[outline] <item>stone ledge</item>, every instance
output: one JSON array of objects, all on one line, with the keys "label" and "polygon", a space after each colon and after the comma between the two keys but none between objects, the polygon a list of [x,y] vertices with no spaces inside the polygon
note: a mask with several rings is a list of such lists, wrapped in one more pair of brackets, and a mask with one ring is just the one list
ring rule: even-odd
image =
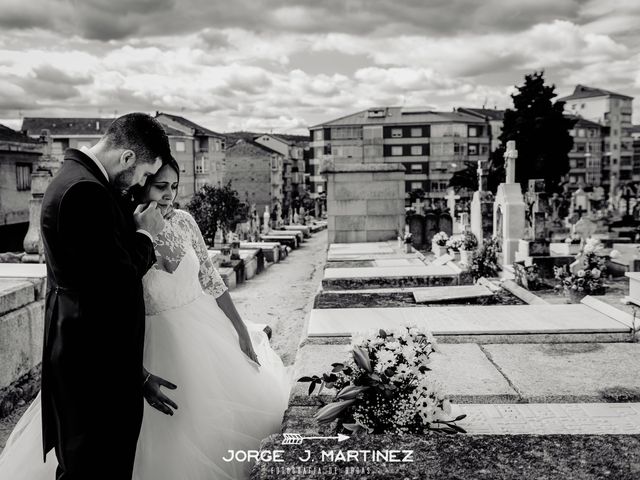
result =
[{"label": "stone ledge", "polygon": [[30,282],[25,280],[0,278],[0,316],[12,311],[16,310],[36,300],[35,285]]},{"label": "stone ledge", "polygon": [[401,164],[379,163],[363,163],[355,164],[351,163],[347,164],[332,164],[328,162],[322,166],[320,172],[321,173],[329,174],[332,173],[343,173],[366,172],[405,172],[405,167]]},{"label": "stone ledge", "polygon": [[[339,444],[334,440],[306,441],[299,445],[282,445],[282,435],[273,435],[262,441],[261,450],[282,450],[284,463],[260,462],[253,466],[250,478],[254,480],[262,480],[285,477],[284,468],[328,469],[310,474],[291,472],[285,478],[310,478],[326,480],[349,478],[365,478],[369,480],[390,479],[496,479],[561,478],[565,480],[586,480],[606,478],[625,479],[637,479],[640,475],[640,435],[441,435],[433,434],[423,436],[407,435],[401,437],[393,435],[375,435],[352,438]],[[407,463],[375,462],[336,462],[322,461],[321,450],[335,452],[353,450],[413,450],[413,462]],[[303,462],[298,459],[308,457],[306,450],[310,450],[315,462]],[[347,467],[360,467],[361,474],[348,473]],[[274,471],[277,467],[282,469],[280,475]]]}]

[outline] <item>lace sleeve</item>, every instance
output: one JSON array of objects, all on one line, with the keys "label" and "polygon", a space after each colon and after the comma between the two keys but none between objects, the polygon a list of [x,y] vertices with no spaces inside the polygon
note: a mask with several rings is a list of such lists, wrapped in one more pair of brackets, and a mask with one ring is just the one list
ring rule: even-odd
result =
[{"label": "lace sleeve", "polygon": [[189,229],[191,230],[192,244],[195,251],[200,261],[200,266],[199,277],[200,283],[204,291],[215,298],[221,296],[224,292],[228,290],[222,278],[210,259],[207,248],[198,225],[189,213],[183,212],[188,221]]}]

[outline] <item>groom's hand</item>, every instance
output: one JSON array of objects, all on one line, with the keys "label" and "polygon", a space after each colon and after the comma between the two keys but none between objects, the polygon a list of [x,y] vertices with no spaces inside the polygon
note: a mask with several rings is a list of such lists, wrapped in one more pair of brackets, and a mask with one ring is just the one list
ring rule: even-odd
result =
[{"label": "groom's hand", "polygon": [[160,211],[157,207],[157,202],[153,201],[146,205],[138,205],[133,214],[136,227],[136,229],[142,229],[148,232],[154,239],[161,232],[164,227],[164,220]]},{"label": "groom's hand", "polygon": [[177,410],[178,406],[168,397],[161,392],[160,387],[163,386],[172,390],[176,390],[177,386],[160,377],[150,374],[148,380],[145,382],[143,391],[144,397],[149,405],[163,413],[169,415],[173,415],[173,411],[172,408]]}]

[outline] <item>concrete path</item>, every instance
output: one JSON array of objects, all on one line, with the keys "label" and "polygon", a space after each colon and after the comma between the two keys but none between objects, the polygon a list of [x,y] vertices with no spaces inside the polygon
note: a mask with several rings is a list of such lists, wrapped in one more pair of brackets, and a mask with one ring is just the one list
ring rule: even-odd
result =
[{"label": "concrete path", "polygon": [[313,306],[314,298],[321,281],[327,253],[327,231],[323,230],[315,234],[297,249],[290,252],[288,256],[277,264],[273,264],[265,271],[231,291],[231,296],[242,317],[246,321],[269,324],[273,331],[271,344],[287,366],[293,364],[299,343],[306,334],[309,313]]}]

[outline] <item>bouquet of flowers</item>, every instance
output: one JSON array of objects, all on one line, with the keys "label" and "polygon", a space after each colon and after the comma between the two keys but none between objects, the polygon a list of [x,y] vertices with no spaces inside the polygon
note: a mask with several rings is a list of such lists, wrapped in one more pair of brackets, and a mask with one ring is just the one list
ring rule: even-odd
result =
[{"label": "bouquet of flowers", "polygon": [[432,242],[439,246],[446,246],[447,242],[449,239],[448,235],[445,232],[441,231],[433,236],[432,238]]},{"label": "bouquet of flowers", "polygon": [[469,270],[474,279],[477,280],[482,277],[496,277],[501,269],[498,263],[498,239],[494,237],[491,239],[485,240],[480,248],[474,252]]},{"label": "bouquet of flowers", "polygon": [[562,288],[569,297],[582,297],[586,295],[600,295],[604,294],[605,287],[603,281],[603,276],[605,269],[605,259],[597,253],[602,249],[602,245],[598,239],[589,239],[579,254],[575,263],[569,268],[565,265],[561,267],[554,267],[555,278],[561,281],[557,288]]},{"label": "bouquet of flowers", "polygon": [[429,373],[430,356],[437,348],[433,336],[428,332],[423,332],[413,326],[408,326],[396,331],[381,330],[355,336],[352,341],[352,358],[343,363],[334,363],[332,371],[321,376],[303,377],[297,381],[310,383],[309,394],[313,393],[316,385],[320,385],[320,391],[324,388],[332,388],[337,391],[334,401],[324,406],[316,413],[315,418],[320,424],[327,424],[337,419],[339,432],[344,429],[352,432],[365,431],[369,433],[425,433],[431,430],[447,433],[467,433],[454,422],[464,419],[465,414],[450,420],[451,406],[441,387]]},{"label": "bouquet of flowers", "polygon": [[461,249],[464,250],[471,251],[478,247],[478,242],[476,236],[471,232],[466,231],[463,235],[461,241]]},{"label": "bouquet of flowers", "polygon": [[450,237],[446,242],[446,247],[451,250],[455,252],[457,252],[461,249],[462,245],[462,239],[458,237]]}]

